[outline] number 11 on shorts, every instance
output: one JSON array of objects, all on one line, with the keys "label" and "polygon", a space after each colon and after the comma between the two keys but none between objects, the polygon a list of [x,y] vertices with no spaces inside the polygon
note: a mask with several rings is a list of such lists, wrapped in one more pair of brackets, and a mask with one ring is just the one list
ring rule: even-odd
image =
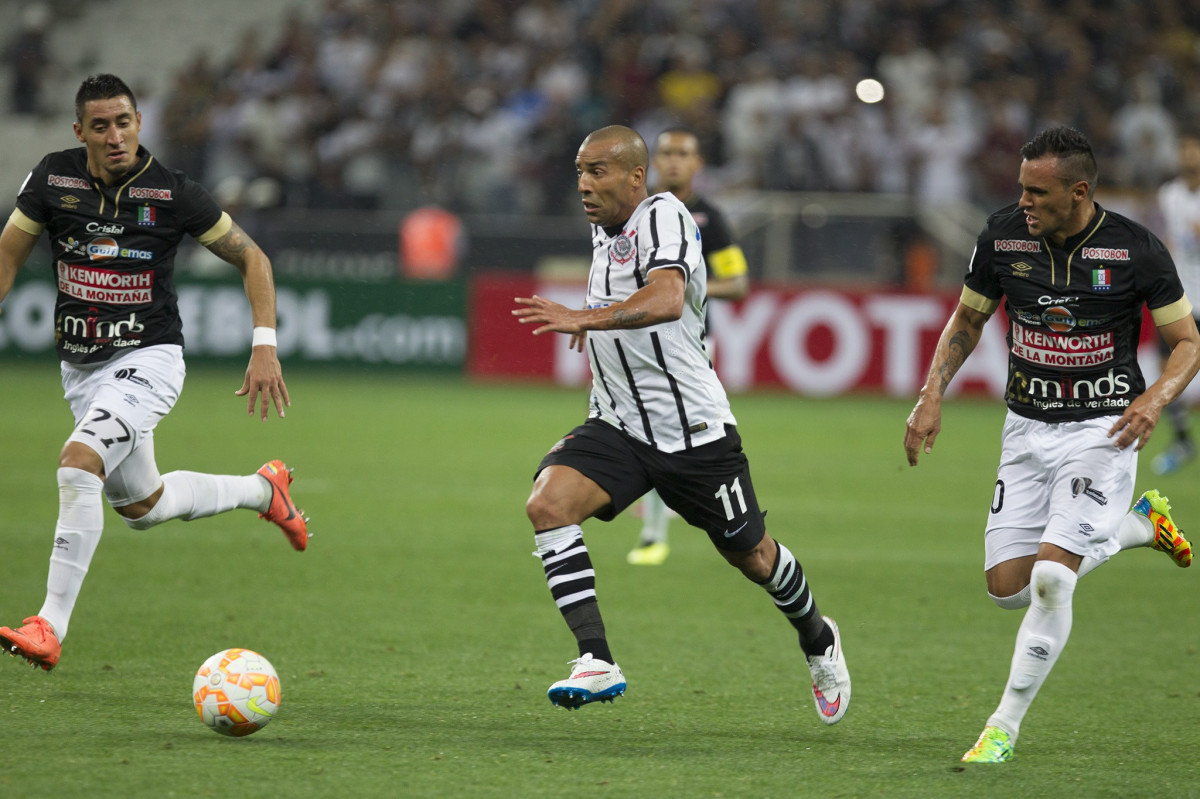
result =
[{"label": "number 11 on shorts", "polygon": [[730,497],[731,492],[735,494],[739,505],[741,514],[746,514],[747,508],[740,483],[740,478],[736,478],[730,486],[723,485],[714,496],[722,501],[727,520],[733,520],[735,517]]}]

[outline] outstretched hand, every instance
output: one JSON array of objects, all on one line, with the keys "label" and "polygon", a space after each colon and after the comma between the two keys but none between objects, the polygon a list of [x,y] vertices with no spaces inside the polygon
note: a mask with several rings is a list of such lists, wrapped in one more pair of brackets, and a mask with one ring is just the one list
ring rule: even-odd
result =
[{"label": "outstretched hand", "polygon": [[514,302],[525,307],[514,309],[512,313],[521,324],[533,324],[540,325],[532,331],[535,336],[550,332],[558,332],[571,334],[570,347],[582,352],[586,338],[586,331],[578,320],[579,311],[572,310],[558,303],[535,294],[532,298],[514,297]]},{"label": "outstretched hand", "polygon": [[253,347],[242,387],[235,392],[235,396],[248,396],[247,413],[253,416],[256,403],[261,395],[260,419],[265,422],[268,418],[270,405],[274,405],[277,415],[281,418],[285,417],[285,406],[290,408],[290,401],[275,347],[265,346]]}]

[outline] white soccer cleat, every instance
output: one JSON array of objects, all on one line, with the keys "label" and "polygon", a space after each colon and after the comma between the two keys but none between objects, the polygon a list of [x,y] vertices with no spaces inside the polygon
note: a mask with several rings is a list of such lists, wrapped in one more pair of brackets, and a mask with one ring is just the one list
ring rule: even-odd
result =
[{"label": "white soccer cleat", "polygon": [[615,664],[610,664],[587,653],[572,662],[572,670],[569,678],[554,683],[546,693],[552,704],[573,710],[593,701],[610,702],[625,693],[626,683],[622,670]]},{"label": "white soccer cleat", "polygon": [[823,723],[831,725],[837,723],[845,714],[850,703],[851,687],[850,677],[842,651],[840,636],[837,624],[831,618],[823,617],[825,622],[833,630],[834,644],[826,650],[826,654],[808,657],[807,661],[812,677],[812,689],[818,714]]}]

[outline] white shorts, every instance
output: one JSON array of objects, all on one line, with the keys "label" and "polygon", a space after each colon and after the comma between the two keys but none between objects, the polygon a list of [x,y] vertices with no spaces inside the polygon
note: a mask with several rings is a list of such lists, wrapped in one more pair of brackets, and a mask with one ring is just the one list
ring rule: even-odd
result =
[{"label": "white shorts", "polygon": [[1107,434],[1118,417],[1108,416],[1077,422],[1047,423],[1028,419],[1009,411],[1004,425],[1001,458],[985,536],[985,570],[1009,560],[1036,554],[1041,541],[1051,543],[1077,555],[1105,559],[1120,549],[1115,533],[1132,502],[1137,466],[1137,452],[1131,447],[1119,450]]},{"label": "white shorts", "polygon": [[181,347],[177,345],[158,345],[130,352],[100,364],[61,364],[64,394],[76,422],[76,428],[69,440],[82,442],[98,452],[104,461],[106,477],[104,491],[111,505],[120,507],[145,499],[159,488],[161,481],[154,458],[153,432],[158,422],[168,414],[180,396],[186,374]]}]

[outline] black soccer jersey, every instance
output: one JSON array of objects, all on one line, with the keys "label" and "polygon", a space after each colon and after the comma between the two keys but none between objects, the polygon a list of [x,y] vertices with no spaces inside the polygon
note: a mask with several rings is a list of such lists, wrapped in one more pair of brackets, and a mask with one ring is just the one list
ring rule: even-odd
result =
[{"label": "black soccer jersey", "polygon": [[991,216],[977,243],[962,295],[962,303],[984,313],[994,312],[1003,296],[1008,319],[1009,368],[1006,398],[1009,408],[1020,415],[1047,422],[1073,421],[1120,413],[1146,388],[1137,360],[1143,305],[1149,306],[1156,325],[1168,324],[1192,313],[1172,260],[1163,243],[1141,225],[1096,205],[1095,215],[1082,232],[1068,239],[1061,249],[1028,233],[1023,212],[1015,203]]},{"label": "black soccer jersey", "polygon": [[74,363],[99,363],[134,348],[159,344],[184,344],[173,276],[176,249],[185,234],[200,238],[223,220],[222,212],[207,190],[178,171],[164,167],[144,148],[138,147],[139,161],[124,182],[110,188],[88,174],[85,147],[48,154],[29,174],[18,196],[14,222],[28,232],[47,232],[58,289],[56,308],[56,347],[61,360]]},{"label": "black soccer jersey", "polygon": [[701,246],[703,255],[707,258],[713,253],[734,245],[731,229],[722,212],[699,194],[693,193],[686,202],[685,206],[691,214],[701,234]]}]

